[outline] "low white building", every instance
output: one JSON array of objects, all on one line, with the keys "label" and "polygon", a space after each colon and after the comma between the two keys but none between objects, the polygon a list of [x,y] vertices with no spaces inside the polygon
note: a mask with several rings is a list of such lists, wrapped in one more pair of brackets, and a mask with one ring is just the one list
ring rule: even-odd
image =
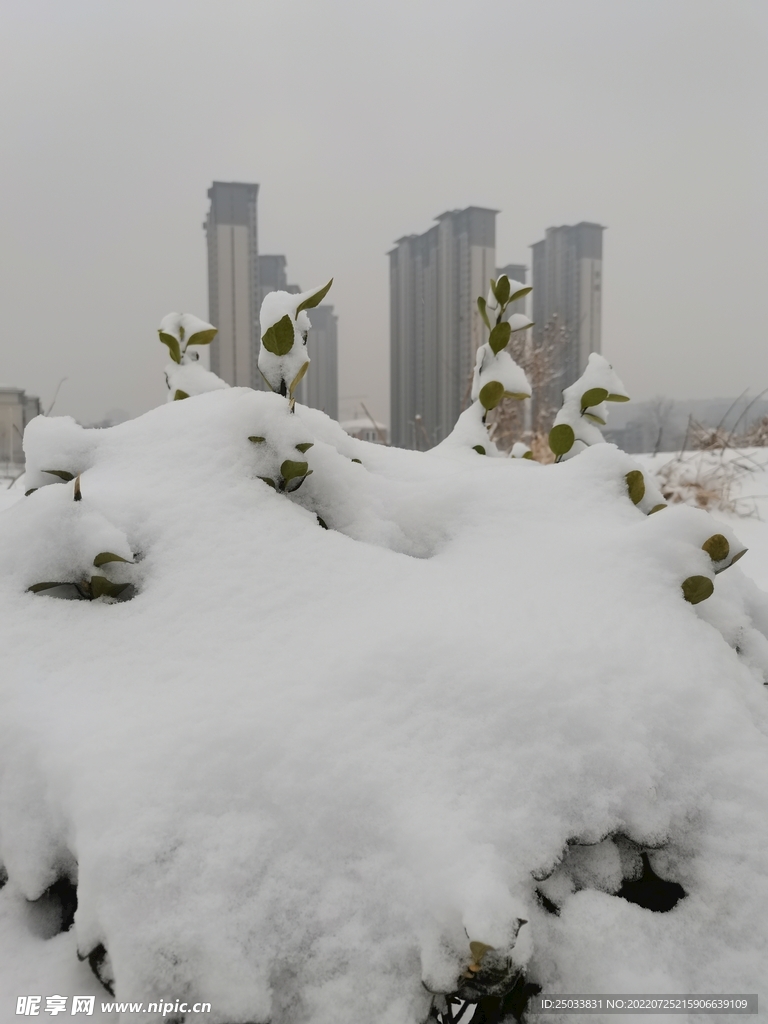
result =
[{"label": "low white building", "polygon": [[339,424],[348,434],[360,440],[387,445],[389,444],[387,426],[367,416],[344,421]]},{"label": "low white building", "polygon": [[11,469],[24,466],[24,456],[22,442],[24,430],[28,422],[41,412],[39,398],[26,394],[23,389],[0,385],[0,469]]}]

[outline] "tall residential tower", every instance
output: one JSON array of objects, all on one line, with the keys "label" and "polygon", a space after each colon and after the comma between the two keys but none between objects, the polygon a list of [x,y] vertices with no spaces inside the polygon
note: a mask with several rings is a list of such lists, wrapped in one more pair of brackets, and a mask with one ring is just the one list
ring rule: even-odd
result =
[{"label": "tall residential tower", "polygon": [[260,304],[257,203],[259,185],[255,184],[214,182],[208,193],[211,204],[205,225],[208,253],[209,315],[211,323],[218,328],[218,333],[210,348],[211,369],[230,385],[263,388],[257,364],[260,336],[258,318]]},{"label": "tall residential tower", "polygon": [[546,326],[556,315],[558,327],[564,331],[566,341],[562,359],[560,379],[556,384],[559,390],[572,384],[584,371],[590,352],[601,352],[602,241],[603,225],[582,222],[576,225],[548,228],[544,239],[532,246],[532,294],[533,344],[541,343]]},{"label": "tall residential tower", "polygon": [[471,382],[476,349],[484,342],[483,325],[476,307],[477,296],[486,294],[495,269],[495,210],[473,207],[447,212],[436,218],[437,224],[424,234],[402,237],[390,253],[391,444],[401,447],[423,449],[432,447],[449,434],[462,410],[470,405]]}]

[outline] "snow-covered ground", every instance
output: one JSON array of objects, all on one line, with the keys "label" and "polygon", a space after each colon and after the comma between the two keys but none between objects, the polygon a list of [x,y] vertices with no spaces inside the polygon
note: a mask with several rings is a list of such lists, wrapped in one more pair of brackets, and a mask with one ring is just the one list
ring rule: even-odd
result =
[{"label": "snow-covered ground", "polygon": [[[0,892],[0,1021],[14,1020],[17,996],[45,996],[95,995],[94,1021],[118,1019],[98,1008],[107,995],[78,956],[106,946],[120,1000],[211,999],[213,1012],[185,1018],[212,1024],[407,1024],[426,1019],[432,991],[454,991],[478,941],[551,992],[755,992],[768,980],[768,703],[768,603],[748,577],[768,588],[768,523],[677,506],[647,517],[628,499],[626,476],[639,464],[611,446],[598,444],[559,466],[483,457],[471,448],[409,453],[352,439],[327,417],[269,394],[232,388],[173,403],[113,428],[90,432],[65,419],[34,420],[27,431],[28,479],[0,496],[0,613],[3,661],[0,737],[0,854],[11,879]],[[63,601],[27,592],[34,583],[80,579],[105,550],[137,561],[107,563],[99,572],[137,588],[133,601]],[[681,885],[687,895],[668,913],[655,913],[616,895],[623,880],[637,876],[645,850],[657,875]],[[78,879],[78,914],[72,930],[52,937],[44,910],[29,902],[66,874]],[[702,544],[719,532],[747,556],[717,578]],[[694,606],[682,598],[681,583],[694,575],[715,579],[714,596]],[[277,493],[263,478],[279,483],[303,459],[312,471],[293,494]],[[761,468],[750,475],[749,489],[768,512],[768,474]],[[53,483],[47,469],[81,475],[79,502],[74,481]],[[127,1011],[122,1021],[160,1019]]]}]

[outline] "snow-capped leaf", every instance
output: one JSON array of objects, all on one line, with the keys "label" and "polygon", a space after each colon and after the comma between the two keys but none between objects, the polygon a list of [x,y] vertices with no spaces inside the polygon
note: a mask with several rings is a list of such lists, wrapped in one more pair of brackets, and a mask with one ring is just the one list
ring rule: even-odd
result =
[{"label": "snow-capped leaf", "polygon": [[710,578],[702,575],[694,575],[683,581],[682,586],[683,593],[685,600],[692,604],[696,604],[705,600],[711,596],[714,590],[714,584]]},{"label": "snow-capped leaf", "polygon": [[296,312],[296,317],[301,311],[313,308],[319,305],[330,289],[333,283],[333,277],[327,284],[312,295],[301,302],[297,307]]},{"label": "snow-capped leaf", "polygon": [[313,446],[313,442],[306,442],[295,445],[295,448],[303,454]]},{"label": "snow-capped leaf", "polygon": [[307,475],[308,467],[308,462],[303,462],[290,460],[286,460],[281,464],[280,471],[283,479],[287,482],[293,479]]},{"label": "snow-capped leaf", "polygon": [[496,299],[500,306],[505,306],[510,297],[510,282],[508,277],[503,273],[495,283],[495,288],[492,281],[492,286]]},{"label": "snow-capped leaf", "polygon": [[294,330],[293,323],[289,315],[285,314],[280,320],[266,331],[262,337],[262,343],[265,349],[275,355],[280,356],[287,355],[292,349],[294,342]]},{"label": "snow-capped leaf", "polygon": [[98,568],[110,562],[122,562],[132,564],[128,559],[109,551],[105,551],[98,554],[93,561],[93,565]]},{"label": "snow-capped leaf", "polygon": [[571,450],[575,441],[575,434],[572,427],[567,424],[559,424],[551,428],[548,439],[550,448],[555,455],[562,455]]},{"label": "snow-capped leaf", "polygon": [[180,389],[176,389],[173,398],[174,401],[183,400],[189,398],[190,396],[188,393]]},{"label": "snow-capped leaf", "polygon": [[504,396],[504,385],[498,381],[490,381],[483,386],[479,393],[479,399],[481,403],[486,410],[491,410],[497,406]]},{"label": "snow-capped leaf", "polygon": [[303,364],[294,378],[289,388],[289,393],[290,397],[293,397],[296,388],[305,375],[309,366],[309,358]]},{"label": "snow-capped leaf", "polygon": [[508,322],[501,322],[493,327],[490,333],[489,341],[489,345],[495,355],[496,355],[508,345],[511,335],[511,328]]},{"label": "snow-capped leaf", "polygon": [[257,477],[274,489],[277,489],[276,484],[274,480],[268,477],[262,476]]},{"label": "snow-capped leaf", "polygon": [[103,596],[112,597],[117,597],[131,585],[128,583],[117,584],[112,582],[105,577],[98,575],[93,575],[90,580],[90,588],[92,597],[96,599]]},{"label": "snow-capped leaf", "polygon": [[726,537],[719,533],[711,536],[702,544],[702,549],[709,555],[713,562],[720,562],[727,558],[730,552],[730,546]]},{"label": "snow-capped leaf", "polygon": [[645,494],[645,482],[643,474],[640,470],[632,470],[627,473],[625,478],[630,499],[636,505],[641,502]]},{"label": "snow-capped leaf", "polygon": [[174,362],[181,364],[181,351],[179,341],[173,336],[167,333],[162,330],[158,330],[160,341],[169,348],[170,355]]},{"label": "snow-capped leaf", "polygon": [[265,438],[261,436],[252,435],[254,436],[249,436],[248,440],[254,443],[263,443],[265,440]]},{"label": "snow-capped leaf", "polygon": [[608,392],[605,388],[595,387],[585,391],[581,398],[582,410],[600,404],[608,399]]},{"label": "snow-capped leaf", "polygon": [[653,514],[668,507],[668,505],[660,503],[651,508],[648,514],[649,515]]},{"label": "snow-capped leaf", "polygon": [[75,479],[75,474],[71,473],[67,471],[55,470],[43,470],[43,472],[59,477],[63,482],[68,482]]}]

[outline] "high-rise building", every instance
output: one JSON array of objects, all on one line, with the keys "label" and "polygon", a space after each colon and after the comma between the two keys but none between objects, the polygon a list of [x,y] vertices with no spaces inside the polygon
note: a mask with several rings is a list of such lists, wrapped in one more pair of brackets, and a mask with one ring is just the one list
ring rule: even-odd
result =
[{"label": "high-rise building", "polygon": [[321,410],[334,419],[338,419],[338,360],[337,319],[332,305],[320,305],[307,311],[312,325],[307,337],[307,349],[311,362],[308,370],[297,389],[296,398],[299,403]]},{"label": "high-rise building", "polygon": [[260,338],[258,319],[260,303],[257,202],[259,188],[257,184],[214,182],[208,193],[210,208],[205,225],[208,253],[209,315],[211,323],[219,329],[210,349],[211,369],[232,386],[264,387],[257,363]]},{"label": "high-rise building", "polygon": [[23,389],[11,387],[0,387],[0,467],[10,471],[15,466],[23,466],[25,460],[22,444],[22,437],[27,423],[41,412],[40,401],[37,397],[26,394]]},{"label": "high-rise building", "polygon": [[432,447],[449,434],[462,410],[469,406],[475,352],[484,339],[484,327],[476,305],[477,296],[485,296],[495,269],[495,210],[473,207],[447,212],[436,218],[437,224],[423,234],[402,237],[390,253],[391,440],[395,446],[423,449]]},{"label": "high-rise building", "polygon": [[[516,281],[522,284],[526,284],[528,266],[519,264],[508,264],[503,267],[496,269],[496,279],[505,274],[511,281]],[[527,295],[517,300],[507,307],[510,313],[516,313],[527,314]]]},{"label": "high-rise building", "polygon": [[576,225],[548,228],[544,239],[532,246],[532,310],[534,347],[542,342],[545,329],[556,315],[558,329],[564,332],[565,340],[557,386],[559,390],[572,384],[585,369],[590,352],[601,352],[602,241],[603,225],[582,222]]},{"label": "high-rise building", "polygon": [[[297,402],[323,411],[334,419],[338,419],[338,361],[337,320],[332,304],[318,306],[307,311],[312,325],[307,338],[307,350],[311,361],[309,369],[297,389],[295,395]],[[300,286],[288,283],[286,270],[287,262],[284,255],[260,255],[258,259],[259,265],[259,309],[266,293],[279,290],[295,293],[301,292]]]}]

